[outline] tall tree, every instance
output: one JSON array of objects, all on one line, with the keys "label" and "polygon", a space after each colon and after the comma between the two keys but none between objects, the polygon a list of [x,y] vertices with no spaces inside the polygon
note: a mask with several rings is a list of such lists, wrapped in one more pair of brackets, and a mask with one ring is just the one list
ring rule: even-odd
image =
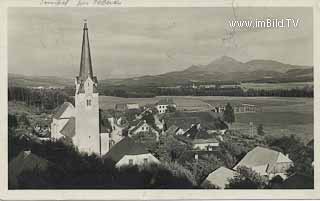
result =
[{"label": "tall tree", "polygon": [[223,117],[224,121],[225,121],[231,124],[234,122],[235,122],[235,116],[234,111],[230,103],[227,103],[225,110],[223,114]]},{"label": "tall tree", "polygon": [[264,129],[262,124],[259,124],[257,128],[257,134],[262,136],[263,135],[265,134]]}]

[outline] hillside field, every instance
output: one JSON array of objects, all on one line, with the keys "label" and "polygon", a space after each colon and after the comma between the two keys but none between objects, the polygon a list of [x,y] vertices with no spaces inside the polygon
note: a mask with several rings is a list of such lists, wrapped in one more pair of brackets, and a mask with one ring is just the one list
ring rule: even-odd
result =
[{"label": "hillside field", "polygon": [[[242,104],[240,103],[252,104],[261,107],[262,111],[257,113],[248,113],[236,114],[236,122],[232,125],[232,129],[238,129],[249,134],[251,129],[249,123],[253,122],[253,132],[256,132],[256,127],[260,124],[262,124],[267,135],[290,135],[292,134],[298,136],[306,142],[313,138],[313,98],[303,98],[281,97],[241,97],[207,96],[203,97],[185,96],[172,96],[173,99],[177,105],[178,110],[191,112],[196,111],[204,111],[209,110],[212,106],[216,105],[229,103],[234,104]],[[114,108],[116,103],[137,103],[141,106],[147,104],[153,104],[165,97],[145,98],[124,98],[105,96],[100,96],[100,107],[103,109],[109,109]]]}]

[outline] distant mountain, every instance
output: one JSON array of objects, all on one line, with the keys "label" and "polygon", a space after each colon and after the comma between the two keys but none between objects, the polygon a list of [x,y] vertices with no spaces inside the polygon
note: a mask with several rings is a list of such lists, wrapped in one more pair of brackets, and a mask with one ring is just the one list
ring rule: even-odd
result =
[{"label": "distant mountain", "polygon": [[192,81],[205,81],[209,82],[220,81],[240,81],[244,82],[248,81],[267,82],[282,82],[305,81],[313,81],[313,66],[308,66],[292,65],[270,60],[254,60],[247,62],[241,62],[227,56],[223,56],[206,65],[193,65],[186,69],[181,71],[177,71],[153,76],[146,76],[117,80],[104,80],[103,83],[114,85],[141,86],[172,86],[185,83]]},{"label": "distant mountain", "polygon": [[[223,56],[206,65],[193,65],[181,71],[175,71],[157,75],[150,75],[124,79],[116,79],[98,80],[103,86],[107,85],[124,85],[132,87],[147,86],[175,86],[181,84],[189,83],[190,81],[197,82],[233,81],[242,82],[288,82],[313,81],[313,66],[308,66],[292,65],[270,60],[253,60],[246,62],[241,62],[227,56]],[[49,76],[38,77],[9,74],[9,86],[15,85],[16,86],[33,86],[54,87],[73,86],[74,82],[72,78],[64,78]]]},{"label": "distant mountain", "polygon": [[224,56],[223,56],[206,65],[202,66],[192,66],[186,69],[187,71],[196,72],[208,72],[221,73],[225,74],[227,73],[242,72],[265,71],[272,71],[285,73],[287,71],[293,69],[301,69],[310,68],[310,66],[302,66],[286,64],[271,60],[253,60],[244,63],[236,60],[230,57]]}]

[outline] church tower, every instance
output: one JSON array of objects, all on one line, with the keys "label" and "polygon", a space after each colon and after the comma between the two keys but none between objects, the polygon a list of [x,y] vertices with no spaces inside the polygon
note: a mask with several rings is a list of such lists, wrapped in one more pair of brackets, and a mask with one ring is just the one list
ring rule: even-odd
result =
[{"label": "church tower", "polygon": [[80,68],[79,76],[76,77],[75,82],[76,87],[75,98],[75,136],[73,137],[73,141],[74,145],[78,148],[80,152],[85,152],[90,154],[94,153],[100,156],[100,145],[99,122],[99,95],[97,89],[98,80],[93,74],[89,42],[87,23],[85,21],[83,31],[83,36],[81,57]]}]

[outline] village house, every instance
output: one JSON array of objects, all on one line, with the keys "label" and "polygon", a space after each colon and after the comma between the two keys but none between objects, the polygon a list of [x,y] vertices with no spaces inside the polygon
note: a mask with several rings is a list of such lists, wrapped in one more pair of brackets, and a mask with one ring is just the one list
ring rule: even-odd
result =
[{"label": "village house", "polygon": [[110,160],[114,162],[116,167],[119,168],[126,166],[138,165],[139,166],[143,165],[156,164],[160,164],[159,160],[146,150],[146,149],[143,144],[135,142],[134,140],[129,137],[125,137],[125,138],[120,141],[120,142],[113,146],[109,152],[103,156],[103,160]]},{"label": "village house", "polygon": [[120,111],[135,110],[139,110],[140,108],[139,104],[135,103],[120,103],[115,105],[115,109],[116,111]]},{"label": "village house", "polygon": [[278,175],[285,179],[287,178],[286,172],[293,164],[292,160],[280,152],[266,148],[261,147],[257,146],[246,154],[242,159],[242,160],[232,169],[237,170],[238,167],[243,166],[250,168],[258,173],[262,176],[266,176],[269,180]]},{"label": "village house", "polygon": [[167,112],[169,107],[171,107],[176,108],[177,106],[173,101],[173,99],[171,98],[166,98],[159,100],[156,104],[156,108],[159,114],[162,114]]},{"label": "village house", "polygon": [[237,174],[237,172],[235,171],[222,166],[210,173],[201,185],[203,187],[213,186],[213,187],[221,189],[225,189],[229,183],[230,180],[234,178]]},{"label": "village house", "polygon": [[31,152],[31,150],[25,150],[20,152],[17,156],[10,161],[8,168],[8,176],[10,187],[11,188],[19,188],[18,183],[18,179],[21,174],[25,171],[31,171],[37,169],[40,171],[42,170],[46,170],[48,168],[49,162],[49,161],[36,155]]},{"label": "village house", "polygon": [[195,150],[212,151],[215,149],[213,148],[219,147],[219,141],[215,138],[210,138],[208,139],[195,139],[191,141],[192,148]]},{"label": "village house", "polygon": [[184,130],[175,125],[171,125],[165,132],[166,135],[182,135],[186,132]]},{"label": "village house", "polygon": [[[236,113],[252,113],[261,111],[261,108],[255,105],[251,104],[238,104],[236,105],[232,105],[235,114]],[[210,110],[216,113],[223,113],[225,110],[226,109],[226,105],[216,105]]]},{"label": "village house", "polygon": [[174,129],[174,127],[177,127],[175,131],[174,131],[176,135],[182,135],[187,131],[194,125],[199,123],[200,121],[201,120],[197,117],[168,117],[170,118],[166,118],[165,121],[168,128],[173,127],[170,129]]},{"label": "village house", "polygon": [[233,106],[234,112],[237,113],[250,113],[259,112],[261,109],[255,105],[249,104],[239,104],[241,105],[237,105]]},{"label": "village house", "polygon": [[147,133],[156,134],[154,135],[159,136],[159,132],[152,126],[147,123],[146,120],[143,120],[139,121],[137,125],[130,127],[132,128],[129,128],[128,132],[130,136],[137,135],[135,134],[142,133]]}]

